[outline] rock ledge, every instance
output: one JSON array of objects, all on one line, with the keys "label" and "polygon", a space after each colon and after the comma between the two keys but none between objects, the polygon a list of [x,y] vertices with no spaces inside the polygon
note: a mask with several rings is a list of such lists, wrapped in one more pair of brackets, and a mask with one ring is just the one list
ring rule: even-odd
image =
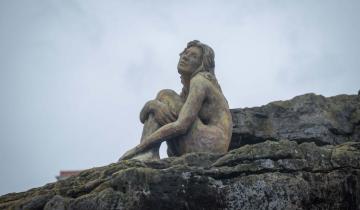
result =
[{"label": "rock ledge", "polygon": [[341,209],[356,210],[360,209],[360,97],[355,95],[341,95],[328,98],[313,94],[306,94],[287,101],[272,102],[265,106],[232,110],[234,126],[231,151],[223,155],[204,153],[193,153],[178,157],[168,158],[156,161],[143,161],[129,160],[83,171],[79,175],[24,192],[8,194],[0,197],[0,209],[20,209],[33,210],[42,209],[67,210],[150,209],[285,209]]},{"label": "rock ledge", "polygon": [[217,155],[206,153],[192,153],[176,158],[168,158],[157,161],[142,162],[134,160],[123,161],[106,166],[87,170],[74,177],[25,192],[21,193],[10,194],[0,197],[0,209],[7,209],[98,209],[224,209],[360,209],[360,142],[349,142],[339,145],[317,146],[313,143],[305,143],[299,144],[293,141],[285,140],[278,141],[268,141],[235,149],[224,155]]}]

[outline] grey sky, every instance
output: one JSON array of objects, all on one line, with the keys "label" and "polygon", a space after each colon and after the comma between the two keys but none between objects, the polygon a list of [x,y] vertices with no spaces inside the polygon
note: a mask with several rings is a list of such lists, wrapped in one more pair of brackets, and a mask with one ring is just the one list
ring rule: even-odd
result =
[{"label": "grey sky", "polygon": [[141,124],[138,119],[139,112],[145,102],[153,98],[160,89],[170,88],[180,92],[181,86],[176,67],[178,56],[189,40],[198,39],[212,46],[216,54],[216,73],[223,90],[232,108],[259,106],[275,100],[285,100],[304,93],[313,92],[327,96],[339,94],[355,94],[360,87],[360,5],[359,1],[164,1],[81,1],[35,0],[31,1],[2,0],[0,6],[0,194],[26,190],[55,180],[54,176],[62,169],[84,169],[115,162],[121,154],[137,144],[141,133]]}]

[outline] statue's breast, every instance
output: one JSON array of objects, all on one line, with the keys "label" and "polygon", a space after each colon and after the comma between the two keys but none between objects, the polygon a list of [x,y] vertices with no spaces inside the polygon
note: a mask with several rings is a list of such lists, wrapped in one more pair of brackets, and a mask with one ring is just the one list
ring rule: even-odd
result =
[{"label": "statue's breast", "polygon": [[215,113],[212,113],[213,109],[212,111],[211,104],[210,105],[209,100],[205,100],[199,112],[199,115],[198,116],[201,121],[206,125],[209,124],[213,114]]}]

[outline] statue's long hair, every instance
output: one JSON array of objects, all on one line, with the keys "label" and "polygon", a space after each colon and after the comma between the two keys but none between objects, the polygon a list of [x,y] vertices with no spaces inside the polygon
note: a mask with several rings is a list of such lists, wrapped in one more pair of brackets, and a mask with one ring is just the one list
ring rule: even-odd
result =
[{"label": "statue's long hair", "polygon": [[[192,74],[190,79],[194,77],[196,75],[200,73],[211,82],[218,88],[220,92],[222,92],[215,75],[215,54],[212,48],[209,46],[197,40],[193,40],[195,41],[190,41],[187,45],[187,47],[180,53],[180,57],[188,48],[193,47],[197,47],[202,50],[202,55],[201,57],[202,61],[200,65],[196,71]],[[182,98],[186,98],[189,90],[184,86],[183,85],[182,91],[180,95]]]}]

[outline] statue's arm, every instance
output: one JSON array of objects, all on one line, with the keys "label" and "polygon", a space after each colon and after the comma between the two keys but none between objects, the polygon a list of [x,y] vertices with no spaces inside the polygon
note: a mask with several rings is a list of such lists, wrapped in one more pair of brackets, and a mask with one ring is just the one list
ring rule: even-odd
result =
[{"label": "statue's arm", "polygon": [[150,113],[154,114],[154,116],[156,120],[160,125],[164,125],[175,121],[177,117],[176,113],[170,110],[166,105],[161,102],[157,100],[151,100],[145,104],[140,113],[140,121],[143,123],[147,120]]},{"label": "statue's arm", "polygon": [[190,87],[189,94],[179,114],[178,119],[174,122],[165,125],[161,127],[152,134],[142,141],[142,143],[137,146],[132,150],[125,154],[121,159],[125,159],[130,158],[135,155],[147,149],[153,145],[177,136],[186,133],[196,119],[204,101],[207,93],[207,88],[204,79],[200,77],[194,77],[191,81]]}]

